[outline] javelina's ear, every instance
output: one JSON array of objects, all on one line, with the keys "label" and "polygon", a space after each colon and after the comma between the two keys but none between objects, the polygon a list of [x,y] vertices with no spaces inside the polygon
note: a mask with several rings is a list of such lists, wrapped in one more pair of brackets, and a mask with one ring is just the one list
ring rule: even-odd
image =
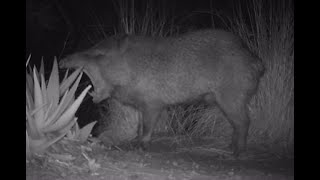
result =
[{"label": "javelina's ear", "polygon": [[119,36],[118,43],[118,48],[120,52],[121,53],[122,53],[126,51],[129,45],[129,35],[125,34],[123,35],[120,37]]},{"label": "javelina's ear", "polygon": [[63,58],[59,61],[59,68],[79,68],[84,67],[87,63],[83,58],[81,54],[77,53],[74,54],[70,55],[69,55]]}]

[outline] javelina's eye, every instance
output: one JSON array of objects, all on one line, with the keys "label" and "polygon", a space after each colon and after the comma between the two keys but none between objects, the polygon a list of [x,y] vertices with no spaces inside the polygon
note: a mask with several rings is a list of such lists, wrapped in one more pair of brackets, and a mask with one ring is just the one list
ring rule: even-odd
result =
[{"label": "javelina's eye", "polygon": [[65,59],[61,59],[63,60],[60,60],[59,65],[60,68],[64,68],[65,62],[64,63]]}]

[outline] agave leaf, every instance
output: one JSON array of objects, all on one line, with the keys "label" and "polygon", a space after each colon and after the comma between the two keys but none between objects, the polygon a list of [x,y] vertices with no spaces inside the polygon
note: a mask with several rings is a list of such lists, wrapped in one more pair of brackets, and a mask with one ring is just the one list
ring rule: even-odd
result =
[{"label": "agave leaf", "polygon": [[80,131],[80,133],[79,138],[80,142],[85,142],[89,136],[92,130],[92,129],[97,122],[98,121],[93,121],[95,122],[92,122],[83,127]]},{"label": "agave leaf", "polygon": [[[78,131],[80,131],[79,128],[77,121],[71,128],[68,132],[67,134],[67,138],[70,139],[74,140],[78,137],[80,132]],[[63,132],[66,131],[66,129],[62,129],[58,131],[61,133]],[[74,117],[74,119],[76,122],[78,118],[76,117]]]},{"label": "agave leaf", "polygon": [[30,148],[32,153],[42,153],[49,147],[53,144],[55,143],[65,136],[66,133],[62,133],[64,134],[61,134],[54,138],[50,140],[46,139],[48,138],[43,138],[39,140],[37,140],[29,139]]},{"label": "agave leaf", "polygon": [[33,71],[32,70],[31,66],[28,66],[28,74],[30,74],[31,75]]},{"label": "agave leaf", "polygon": [[[48,100],[47,99],[47,93],[45,81],[44,76],[43,74],[40,74],[41,78],[41,88],[43,100],[43,104],[46,105],[47,105]],[[45,112],[47,111],[47,107],[46,106],[42,107],[44,108],[43,111]]]},{"label": "agave leaf", "polygon": [[34,85],[33,84],[32,75],[30,74],[26,74],[26,88],[28,88],[28,90],[29,90],[32,95],[33,93],[33,89]]},{"label": "agave leaf", "polygon": [[50,115],[53,113],[52,103],[53,105],[52,101],[47,109],[46,113],[45,111],[45,116],[44,118],[46,121],[49,116]]},{"label": "agave leaf", "polygon": [[68,78],[61,83],[60,90],[60,95],[61,95],[68,89],[78,76],[79,74],[82,70],[80,67],[79,69],[78,69],[71,74]]},{"label": "agave leaf", "polygon": [[42,146],[38,148],[42,151],[46,149],[53,144],[58,141],[62,138],[68,133],[70,129],[76,122],[76,118],[74,118],[73,121],[72,121],[63,129],[65,130],[61,132],[60,135],[59,135],[55,138],[51,140],[46,142],[47,143],[42,144]]},{"label": "agave leaf", "polygon": [[[70,131],[67,132],[66,137],[69,139],[75,139],[75,132],[74,132],[70,130]],[[77,123],[76,122],[76,124],[77,124]]]},{"label": "agave leaf", "polygon": [[67,95],[66,99],[62,105],[60,113],[57,116],[61,117],[60,116],[69,106],[70,108],[71,103],[73,103],[74,99],[74,95],[80,81],[83,73],[80,73],[80,74],[77,79],[75,83],[74,81],[74,83],[70,90],[69,89],[68,97]]},{"label": "agave leaf", "polygon": [[76,90],[81,78],[83,73],[82,72],[76,81],[73,86],[70,90],[71,91],[67,90],[68,93],[66,93],[63,99],[63,101],[61,101],[58,107],[58,110],[60,111],[56,111],[51,117],[50,120],[48,120],[45,124],[46,127],[48,127],[50,126],[57,121],[57,120],[66,109],[66,108],[70,107],[70,104],[73,103],[74,99],[74,94]]},{"label": "agave leaf", "polygon": [[67,70],[64,77],[62,81],[63,83],[67,78],[69,73],[69,69],[67,69]]},{"label": "agave leaf", "polygon": [[27,71],[30,71],[26,69],[26,80],[27,82],[26,83],[28,84],[28,88],[34,87],[32,85],[33,82],[32,77],[32,70],[31,73]]},{"label": "agave leaf", "polygon": [[26,105],[29,109],[33,109],[34,107],[33,101],[32,98],[30,91],[26,88]]},{"label": "agave leaf", "polygon": [[31,58],[31,53],[28,58],[26,63],[26,67],[27,67]]},{"label": "agave leaf", "polygon": [[79,137],[80,133],[80,129],[78,123],[76,123],[75,126],[75,136],[78,137]]},{"label": "agave leaf", "polygon": [[40,67],[39,74],[45,75],[44,67],[43,56],[41,58],[41,63]]},{"label": "agave leaf", "polygon": [[71,130],[67,132],[66,137],[69,139],[73,139],[74,135],[74,134]]},{"label": "agave leaf", "polygon": [[91,85],[89,85],[79,96],[75,101],[61,116],[55,123],[47,128],[44,128],[43,131],[45,132],[49,132],[56,131],[62,128],[70,122],[70,120],[75,119],[73,118],[82,101],[87,93],[91,87]]},{"label": "agave leaf", "polygon": [[33,74],[32,70],[30,66],[28,66],[29,70],[27,71],[29,71],[26,75],[26,81],[27,87],[29,90],[32,96],[33,96],[34,92],[33,93],[34,89]]},{"label": "agave leaf", "polygon": [[50,115],[48,119],[46,119],[46,120],[43,127],[46,127],[52,125],[58,118],[59,117],[58,114],[60,114],[61,111],[63,111],[62,107],[65,101],[65,100],[67,97],[69,91],[67,90],[64,95],[63,98],[62,98],[60,103],[56,110],[53,112],[54,113]]},{"label": "agave leaf", "polygon": [[69,132],[73,126],[75,126],[76,123],[77,125],[77,119],[79,118],[75,117],[69,122],[69,124],[62,128],[57,131],[59,135],[60,134],[65,134]]},{"label": "agave leaf", "polygon": [[80,135],[80,129],[78,123],[75,123],[74,128],[74,138],[72,139],[78,139],[78,138]]},{"label": "agave leaf", "polygon": [[30,144],[29,140],[29,136],[27,130],[26,131],[26,155],[29,156],[30,154],[30,145],[29,142]]},{"label": "agave leaf", "polygon": [[[43,99],[41,89],[37,76],[36,72],[36,68],[34,68],[34,100],[35,109],[36,109],[43,105]],[[44,119],[44,111],[42,110],[40,110],[36,112],[34,116],[35,117],[35,121],[37,128],[41,127],[43,125]]]},{"label": "agave leaf", "polygon": [[36,66],[34,66],[33,71],[35,70],[36,76],[39,81],[41,78],[39,74],[39,72]]},{"label": "agave leaf", "polygon": [[[74,103],[75,99],[75,95],[71,96],[69,96],[68,99],[69,103],[68,101],[68,104],[66,100],[65,109],[66,109],[72,105]],[[72,94],[70,93],[69,93],[70,95]]]},{"label": "agave leaf", "polygon": [[[39,153],[43,152],[49,147],[53,144],[55,143],[65,136],[68,131],[65,131],[56,137],[50,140],[43,138],[39,140],[34,140],[29,138],[29,143],[31,148],[31,152],[35,152],[33,153],[39,152]],[[68,124],[65,128],[65,129],[69,129],[73,126],[76,121],[76,119],[73,120],[73,121]]]},{"label": "agave leaf", "polygon": [[30,131],[29,132],[31,137],[35,138],[36,139],[40,138],[40,133],[35,123],[35,120],[34,120],[29,112],[28,108],[26,106],[26,114],[28,126]]},{"label": "agave leaf", "polygon": [[51,102],[52,102],[52,107],[54,110],[58,106],[59,100],[59,76],[57,62],[56,58],[55,58],[51,73],[48,84],[47,89],[48,100]]},{"label": "agave leaf", "polygon": [[[59,133],[57,134],[62,134],[67,133],[71,131],[71,128],[75,126],[76,123],[77,125],[77,119],[79,118],[75,117],[73,118],[72,119],[69,123],[69,124],[62,128],[57,131]],[[73,136],[75,136],[75,133],[73,133]]]},{"label": "agave leaf", "polygon": [[42,104],[42,105],[32,111],[30,114],[32,116],[36,113],[41,110],[43,111],[43,108],[48,104]]}]

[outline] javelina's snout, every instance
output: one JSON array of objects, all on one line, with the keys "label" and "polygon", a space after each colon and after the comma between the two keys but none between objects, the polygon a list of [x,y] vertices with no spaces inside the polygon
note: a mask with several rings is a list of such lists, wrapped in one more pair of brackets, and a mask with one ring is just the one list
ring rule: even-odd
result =
[{"label": "javelina's snout", "polygon": [[60,69],[61,68],[66,68],[66,62],[65,64],[66,60],[67,59],[61,59],[58,65]]},{"label": "javelina's snout", "polygon": [[67,56],[63,58],[59,61],[59,65],[58,63],[59,68],[75,68],[77,67],[73,67],[72,64],[76,65],[74,64],[76,63],[71,63],[75,61],[74,57],[73,59],[74,55],[70,55],[68,56]]},{"label": "javelina's snout", "polygon": [[65,57],[60,60],[59,64],[59,68],[70,68],[74,69],[84,67],[85,63],[83,60],[82,55],[77,53],[76,54],[70,55]]}]

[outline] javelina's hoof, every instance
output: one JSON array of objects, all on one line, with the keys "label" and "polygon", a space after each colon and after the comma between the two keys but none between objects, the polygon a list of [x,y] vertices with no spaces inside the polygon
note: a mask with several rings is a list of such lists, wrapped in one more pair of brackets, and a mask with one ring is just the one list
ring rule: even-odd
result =
[{"label": "javelina's hoof", "polygon": [[150,143],[148,142],[140,142],[138,148],[139,150],[144,151],[148,151],[150,146]]},{"label": "javelina's hoof", "polygon": [[236,150],[233,150],[233,156],[236,158],[238,158],[240,154],[240,152],[237,148]]},{"label": "javelina's hoof", "polygon": [[147,142],[143,142],[139,140],[134,140],[134,142],[132,144],[134,149],[141,151],[147,151],[149,149],[150,145],[151,144]]},{"label": "javelina's hoof", "polygon": [[237,143],[231,143],[229,146],[229,147],[232,151],[233,153],[233,157],[237,159],[238,159],[240,155],[244,153],[246,151],[246,147],[244,145],[240,145]]}]

